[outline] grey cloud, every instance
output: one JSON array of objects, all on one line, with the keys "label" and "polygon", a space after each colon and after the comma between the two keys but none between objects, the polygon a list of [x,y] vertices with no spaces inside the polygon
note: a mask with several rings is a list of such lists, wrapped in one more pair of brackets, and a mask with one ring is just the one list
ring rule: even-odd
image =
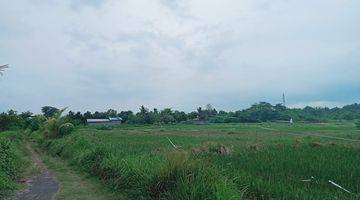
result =
[{"label": "grey cloud", "polygon": [[303,105],[307,103],[337,105],[359,100],[359,63],[360,45],[358,20],[360,16],[357,9],[360,3],[354,0],[342,1],[333,0],[309,1],[232,0],[214,1],[199,0],[191,1],[186,0],[176,1],[163,0],[155,1],[140,0],[128,1],[61,1],[53,2],[12,0],[0,2],[0,63],[11,63],[11,69],[0,79],[1,105],[0,110],[6,110],[10,108],[38,111],[42,105],[69,106],[75,110],[88,110],[105,109],[112,107],[119,109],[135,109],[142,104],[152,107],[170,107],[189,110],[211,102],[220,109],[237,109],[247,106],[256,101],[267,101],[274,103],[281,101],[281,95],[285,90],[291,105]]}]

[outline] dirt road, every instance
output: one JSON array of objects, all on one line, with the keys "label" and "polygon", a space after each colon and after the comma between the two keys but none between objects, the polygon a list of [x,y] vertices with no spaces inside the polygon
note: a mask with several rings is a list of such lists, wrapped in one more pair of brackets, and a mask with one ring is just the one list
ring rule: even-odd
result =
[{"label": "dirt road", "polygon": [[40,169],[40,175],[28,178],[26,181],[27,187],[28,188],[18,193],[13,199],[14,200],[51,200],[55,197],[54,196],[59,189],[59,185],[56,180],[52,173],[50,172],[44,164],[39,157],[39,155],[32,149],[31,145],[27,143],[26,148],[29,153],[31,157],[32,162]]}]

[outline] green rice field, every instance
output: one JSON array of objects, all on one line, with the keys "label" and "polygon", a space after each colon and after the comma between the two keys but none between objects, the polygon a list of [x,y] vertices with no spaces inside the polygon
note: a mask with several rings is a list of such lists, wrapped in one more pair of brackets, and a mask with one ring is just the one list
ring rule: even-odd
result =
[{"label": "green rice field", "polygon": [[[79,128],[73,133],[60,139],[45,140],[38,133],[31,136],[52,156],[58,156],[70,163],[73,168],[89,174],[101,180],[103,184],[115,193],[118,199],[359,199],[360,187],[360,131],[356,129],[352,122],[308,124],[304,123],[292,124],[270,123],[248,124],[225,124],[191,125],[180,124],[176,125],[121,125],[113,128],[93,127],[85,127]],[[328,181],[335,183],[342,188],[336,186]]]}]

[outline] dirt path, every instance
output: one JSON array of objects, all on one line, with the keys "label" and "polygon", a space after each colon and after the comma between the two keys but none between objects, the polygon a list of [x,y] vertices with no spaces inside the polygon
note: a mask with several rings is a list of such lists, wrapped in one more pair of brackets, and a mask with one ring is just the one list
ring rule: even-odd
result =
[{"label": "dirt path", "polygon": [[54,196],[59,189],[59,185],[55,179],[55,177],[51,174],[47,168],[41,160],[38,154],[34,151],[29,143],[27,143],[26,148],[31,158],[31,159],[34,163],[40,170],[40,175],[28,178],[26,181],[27,186],[28,186],[26,190],[22,191],[16,195],[13,199],[14,200],[51,200],[55,197]]}]

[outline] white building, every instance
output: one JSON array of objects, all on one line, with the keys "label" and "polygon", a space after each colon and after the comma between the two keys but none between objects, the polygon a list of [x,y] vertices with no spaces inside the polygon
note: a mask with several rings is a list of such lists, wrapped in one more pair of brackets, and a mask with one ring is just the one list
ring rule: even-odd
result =
[{"label": "white building", "polygon": [[87,124],[90,125],[114,125],[121,124],[122,122],[122,118],[118,117],[115,117],[111,118],[111,117],[107,119],[87,119]]}]

